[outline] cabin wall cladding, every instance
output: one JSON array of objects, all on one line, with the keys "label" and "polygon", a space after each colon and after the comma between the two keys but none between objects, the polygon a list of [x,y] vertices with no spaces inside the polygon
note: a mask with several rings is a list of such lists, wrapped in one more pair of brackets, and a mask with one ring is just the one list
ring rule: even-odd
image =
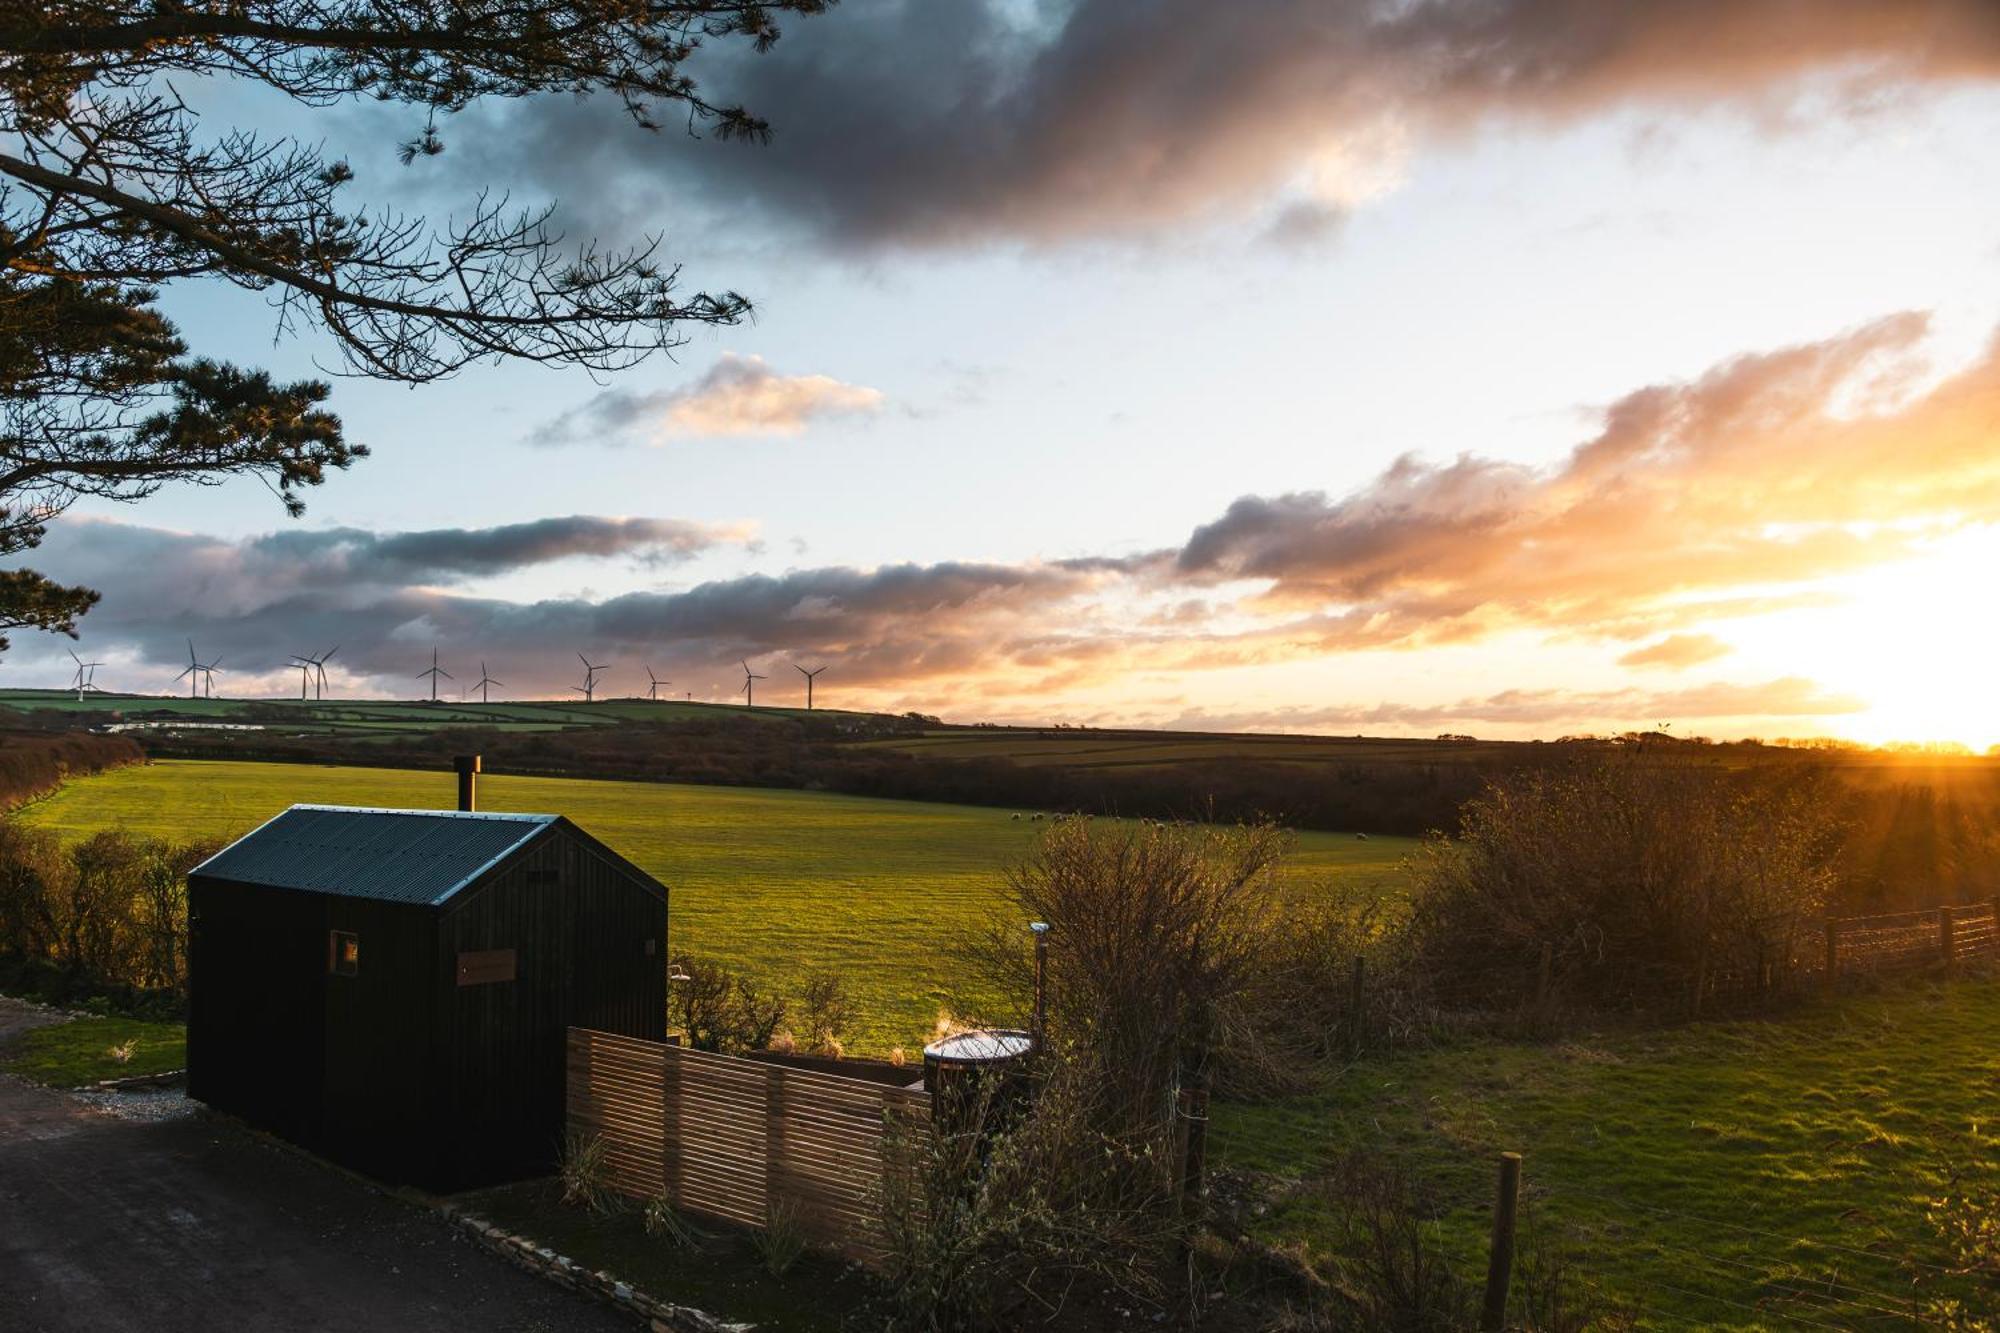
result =
[{"label": "cabin wall cladding", "polygon": [[568,1123],[572,1133],[601,1139],[611,1188],[638,1199],[664,1195],[676,1208],[750,1227],[764,1226],[776,1201],[793,1209],[810,1243],[867,1263],[883,1253],[879,1190],[886,1164],[884,1142],[893,1120],[927,1121],[931,1103],[924,1092],[572,1028],[568,1056]]}]

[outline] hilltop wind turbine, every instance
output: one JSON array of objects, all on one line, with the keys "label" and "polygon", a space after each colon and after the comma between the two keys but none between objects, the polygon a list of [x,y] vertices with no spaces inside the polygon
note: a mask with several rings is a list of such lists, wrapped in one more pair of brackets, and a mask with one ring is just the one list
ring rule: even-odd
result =
[{"label": "hilltop wind turbine", "polygon": [[671,684],[671,681],[655,677],[648,666],[646,672],[649,679],[649,689],[648,698],[653,701],[658,702],[658,690],[661,685]]},{"label": "hilltop wind turbine", "polygon": [[483,705],[488,702],[488,686],[504,686],[504,682],[492,679],[487,672],[486,664],[482,660],[480,664],[481,670],[481,679],[472,687],[481,690],[481,701]]},{"label": "hilltop wind turbine", "polygon": [[302,702],[307,700],[313,672],[318,668],[319,659],[309,655],[292,655],[287,665],[296,666],[301,672],[301,691],[300,698]]},{"label": "hilltop wind turbine", "polygon": [[328,649],[312,662],[315,678],[314,697],[315,701],[321,700],[327,684],[326,673],[324,669],[325,664],[337,653],[339,645],[337,644],[332,648]]},{"label": "hilltop wind turbine", "polygon": [[807,692],[807,702],[806,706],[809,712],[813,707],[813,692],[815,677],[826,669],[824,665],[809,671],[795,663],[794,667],[805,677]]},{"label": "hilltop wind turbine", "polygon": [[746,707],[754,707],[754,681],[765,679],[768,677],[754,673],[748,666],[747,661],[740,659],[745,673],[745,680],[743,690],[746,702]]},{"label": "hilltop wind turbine", "polygon": [[430,702],[434,703],[438,701],[437,690],[437,683],[439,678],[448,679],[454,679],[451,674],[443,670],[438,664],[438,650],[434,644],[433,657],[433,666],[425,671],[416,674],[418,679],[429,678],[431,683],[431,693]]},{"label": "hilltop wind turbine", "polygon": [[199,668],[203,678],[203,698],[212,698],[213,676],[219,665],[219,660],[206,664],[200,664]]},{"label": "hilltop wind turbine", "polygon": [[594,688],[596,674],[607,669],[609,664],[592,664],[583,654],[578,653],[579,659],[587,669],[583,686],[570,686],[571,691],[585,694],[586,703],[594,702]]},{"label": "hilltop wind turbine", "polygon": [[73,649],[68,652],[77,666],[73,687],[77,692],[78,702],[82,701],[86,691],[94,691],[98,689],[94,684],[94,669],[104,663],[100,662],[86,662],[79,658]]},{"label": "hilltop wind turbine", "polygon": [[188,679],[190,687],[190,699],[197,697],[202,668],[198,661],[191,638],[188,642],[190,656],[189,665],[173,679],[176,683],[183,678]]}]

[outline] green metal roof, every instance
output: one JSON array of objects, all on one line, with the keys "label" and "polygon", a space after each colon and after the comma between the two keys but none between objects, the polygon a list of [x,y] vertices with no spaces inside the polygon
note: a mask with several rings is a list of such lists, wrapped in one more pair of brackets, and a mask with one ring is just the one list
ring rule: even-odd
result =
[{"label": "green metal roof", "polygon": [[562,818],[555,815],[379,809],[296,804],[196,867],[193,873],[248,884],[419,905],[440,905]]}]

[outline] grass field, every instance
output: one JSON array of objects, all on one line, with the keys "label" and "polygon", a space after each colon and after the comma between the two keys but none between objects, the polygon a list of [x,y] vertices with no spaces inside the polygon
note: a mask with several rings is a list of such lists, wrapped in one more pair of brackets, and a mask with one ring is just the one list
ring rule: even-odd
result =
[{"label": "grass field", "polygon": [[108,1079],[160,1073],[185,1068],[185,1034],[180,1024],[156,1023],[121,1017],[87,1017],[34,1029],[16,1038],[0,1056],[0,1069],[54,1087],[76,1087]]},{"label": "grass field", "polygon": [[[955,930],[984,923],[1003,910],[999,897],[1004,871],[1028,851],[1038,826],[1002,810],[763,789],[488,776],[481,781],[481,805],[487,809],[563,813],[670,886],[673,949],[714,955],[787,988],[808,968],[838,969],[862,1012],[857,1048],[877,1051],[920,1044],[953,994],[952,977],[938,950]],[[450,774],[357,768],[165,761],[81,779],[23,810],[22,818],[77,838],[107,827],[170,838],[230,838],[296,802],[447,809],[456,795]],[[1408,839],[1300,834],[1289,872],[1296,884],[1371,896],[1398,891]]]},{"label": "grass field", "polygon": [[2000,1274],[1965,1280],[1936,1271],[1954,1262],[1927,1210],[1953,1183],[1992,1200],[2000,1172],[2000,982],[1984,980],[1845,999],[1787,1017],[1546,1044],[1485,1044],[1362,1062],[1322,1094],[1274,1104],[1218,1106],[1215,1139],[1227,1165],[1273,1173],[1299,1185],[1260,1224],[1275,1243],[1324,1241],[1328,1213],[1307,1182],[1348,1148],[1411,1170],[1435,1188],[1444,1206],[1439,1225],[1472,1274],[1481,1273],[1496,1153],[1519,1150],[1535,1224],[1578,1233],[1592,1280],[1651,1315],[1651,1326],[1679,1328],[1910,1327],[1908,1303],[1956,1293],[1974,1309],[2000,1313]]}]

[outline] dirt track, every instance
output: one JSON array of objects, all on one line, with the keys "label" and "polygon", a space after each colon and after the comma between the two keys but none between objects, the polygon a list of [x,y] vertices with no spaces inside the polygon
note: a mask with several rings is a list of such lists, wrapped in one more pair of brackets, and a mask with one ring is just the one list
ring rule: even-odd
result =
[{"label": "dirt track", "polygon": [[[339,1329],[346,1333],[387,1333],[398,1330],[630,1330],[636,1325],[607,1308],[562,1291],[479,1249],[437,1218],[205,1114],[146,1124],[104,1115],[73,1097],[0,1075],[0,1328],[15,1333],[44,1330],[138,1331]],[[0,998],[0,1044],[46,1017]]]}]

